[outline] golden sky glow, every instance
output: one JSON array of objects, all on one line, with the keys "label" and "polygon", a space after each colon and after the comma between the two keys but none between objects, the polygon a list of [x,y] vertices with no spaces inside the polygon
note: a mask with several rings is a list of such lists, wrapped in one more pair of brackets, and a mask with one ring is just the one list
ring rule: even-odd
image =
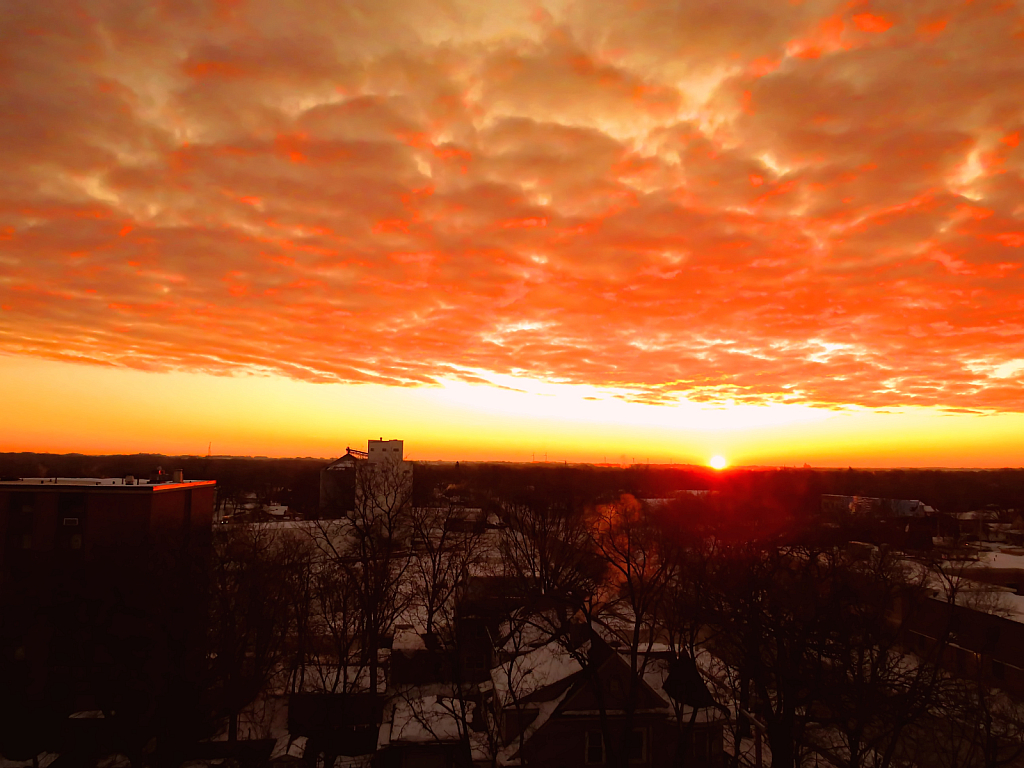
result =
[{"label": "golden sky glow", "polygon": [[126,4],[0,3],[0,161],[0,450],[154,451],[234,453],[331,456],[379,435],[405,438],[411,457],[693,462],[724,455],[730,463],[997,466],[1024,464],[1024,116],[1024,4],[1011,1],[641,0],[596,2],[236,0]]},{"label": "golden sky glow", "polygon": [[941,412],[931,408],[825,410],[799,406],[685,407],[623,402],[619,397],[590,401],[591,391],[520,391],[461,382],[435,387],[402,388],[370,384],[318,384],[276,376],[158,373],[24,358],[0,358],[0,400],[9,406],[0,438],[0,451],[154,452],[204,454],[210,442],[216,454],[288,456],[335,456],[347,446],[362,447],[368,437],[404,437],[410,459],[542,461],[581,461],[622,464],[637,462],[706,464],[710,455],[728,456],[730,465],[903,466],[1018,466],[1024,462],[1024,414],[983,415]]}]

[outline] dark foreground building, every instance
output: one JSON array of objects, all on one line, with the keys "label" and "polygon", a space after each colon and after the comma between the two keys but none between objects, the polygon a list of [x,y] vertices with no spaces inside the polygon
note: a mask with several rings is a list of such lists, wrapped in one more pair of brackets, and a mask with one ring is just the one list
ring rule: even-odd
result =
[{"label": "dark foreground building", "polygon": [[172,480],[161,474],[152,483],[133,479],[35,478],[0,481],[0,691],[0,753],[10,759],[28,759],[42,751],[60,751],[64,763],[110,747],[129,753],[155,749],[154,743],[190,729],[179,719],[197,711],[200,680],[206,612],[204,587],[211,546],[211,527],[216,488],[214,481],[184,481],[177,472]]}]

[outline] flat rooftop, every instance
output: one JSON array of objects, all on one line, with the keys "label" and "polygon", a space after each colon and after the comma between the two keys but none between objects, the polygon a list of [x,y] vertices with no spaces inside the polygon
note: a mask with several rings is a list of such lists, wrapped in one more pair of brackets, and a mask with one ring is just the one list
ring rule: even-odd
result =
[{"label": "flat rooftop", "polygon": [[6,489],[61,490],[94,490],[99,489],[105,491],[123,490],[128,491],[160,491],[182,489],[217,485],[215,480],[186,480],[177,483],[169,481],[150,483],[145,479],[138,479],[128,483],[125,478],[101,478],[63,477],[41,478],[37,477],[0,480],[0,490]]}]

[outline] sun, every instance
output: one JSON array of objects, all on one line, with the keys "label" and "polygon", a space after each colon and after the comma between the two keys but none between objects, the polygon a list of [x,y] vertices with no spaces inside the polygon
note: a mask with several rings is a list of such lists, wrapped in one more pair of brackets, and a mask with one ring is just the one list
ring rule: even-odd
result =
[{"label": "sun", "polygon": [[713,468],[717,470],[721,470],[727,467],[728,463],[725,457],[720,455],[716,455],[711,458],[708,463]]}]

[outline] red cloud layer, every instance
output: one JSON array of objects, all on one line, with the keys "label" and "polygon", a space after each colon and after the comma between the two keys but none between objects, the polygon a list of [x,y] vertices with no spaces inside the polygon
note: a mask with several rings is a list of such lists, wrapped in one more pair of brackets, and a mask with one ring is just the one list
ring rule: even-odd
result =
[{"label": "red cloud layer", "polygon": [[568,5],[556,11],[474,1],[427,10],[419,3],[266,3],[124,5],[9,2],[0,7],[0,139],[0,348],[8,352],[157,369],[180,367],[220,373],[243,367],[307,379],[426,384],[440,376],[514,373],[627,389],[635,398],[807,402],[829,406],[919,404],[1021,411],[1020,363],[1024,360],[1024,101],[1024,17],[1015,3],[827,2],[776,4],[703,0]]}]

